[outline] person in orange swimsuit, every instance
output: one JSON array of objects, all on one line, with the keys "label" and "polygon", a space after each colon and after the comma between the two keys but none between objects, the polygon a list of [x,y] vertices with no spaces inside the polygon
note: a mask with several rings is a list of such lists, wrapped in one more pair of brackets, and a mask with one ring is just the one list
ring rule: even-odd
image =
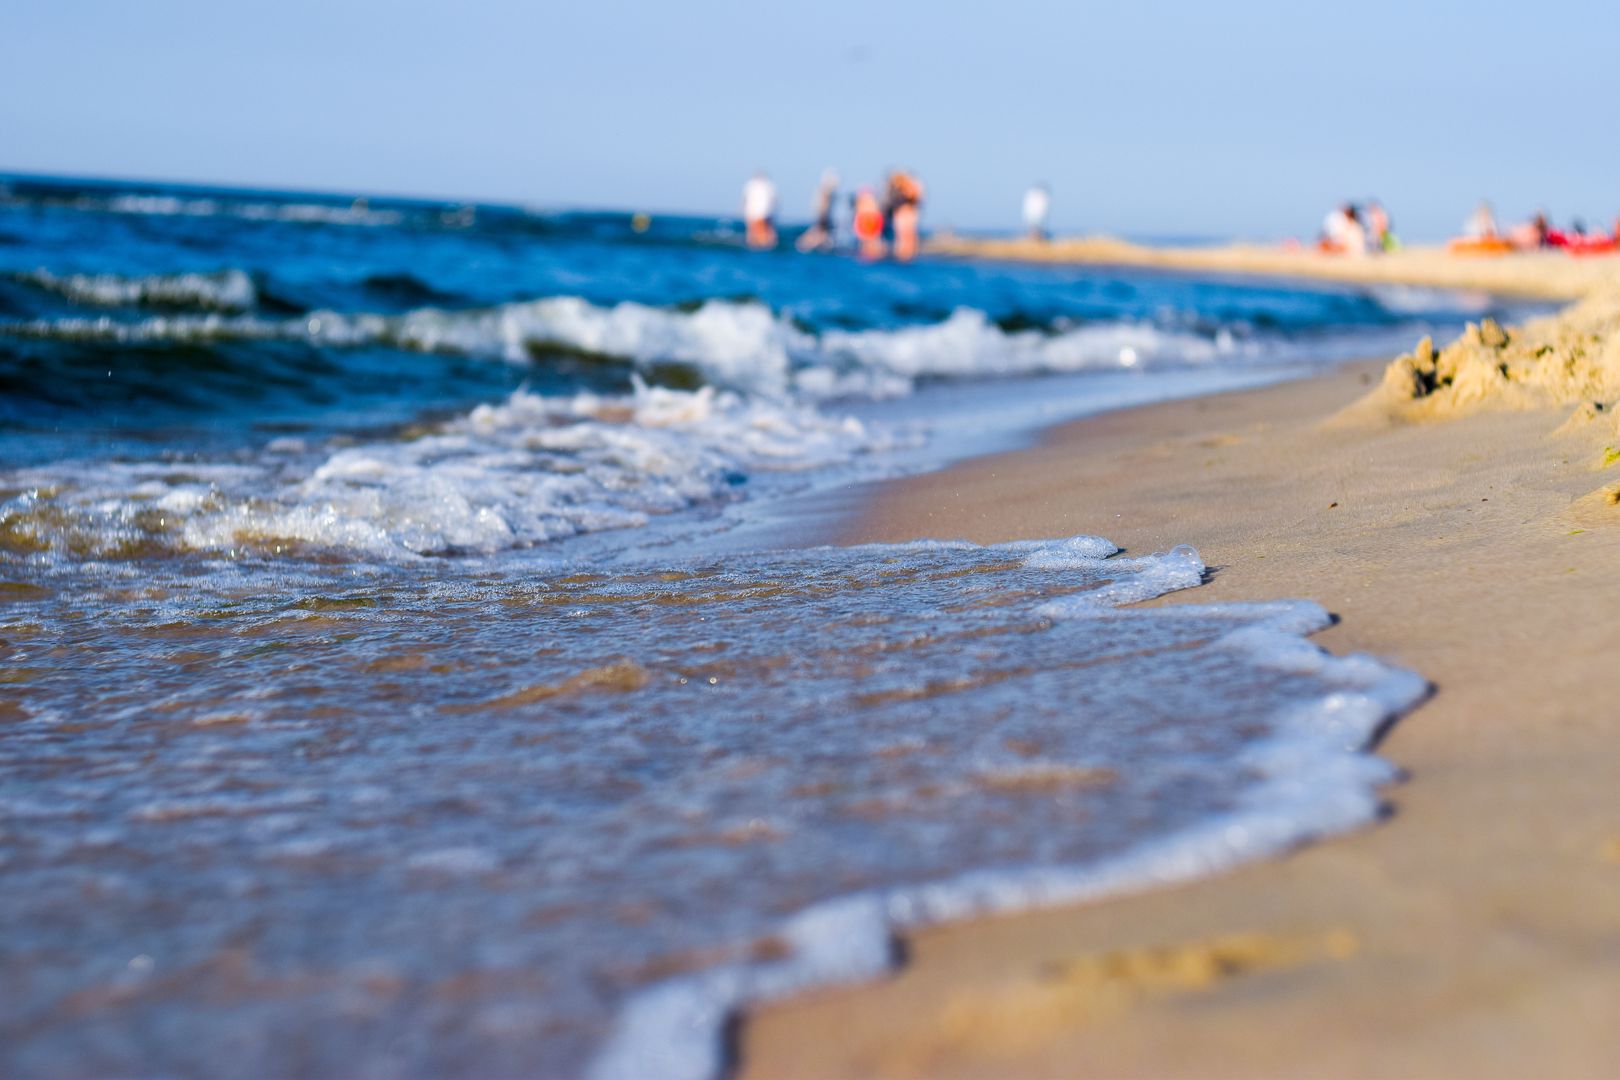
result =
[{"label": "person in orange swimsuit", "polygon": [[852,228],[858,242],[860,257],[864,260],[882,259],[886,252],[883,236],[884,215],[875,195],[870,187],[862,187],[855,196]]}]

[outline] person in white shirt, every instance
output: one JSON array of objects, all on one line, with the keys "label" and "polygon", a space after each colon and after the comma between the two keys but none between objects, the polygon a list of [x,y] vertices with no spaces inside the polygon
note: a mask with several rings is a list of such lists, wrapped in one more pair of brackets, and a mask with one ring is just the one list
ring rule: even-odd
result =
[{"label": "person in white shirt", "polygon": [[1354,205],[1348,203],[1328,214],[1324,220],[1320,247],[1324,252],[1358,256],[1367,255],[1367,232]]},{"label": "person in white shirt", "polygon": [[1498,234],[1498,228],[1490,202],[1482,200],[1465,222],[1464,236],[1471,239],[1495,239]]},{"label": "person in white shirt", "polygon": [[774,222],[777,209],[777,189],[764,171],[758,171],[745,185],[743,191],[743,212],[748,246],[755,249],[769,249],[775,247],[777,238]]},{"label": "person in white shirt", "polygon": [[1023,218],[1029,238],[1040,243],[1048,239],[1047,223],[1050,207],[1050,193],[1047,184],[1039,183],[1027,190],[1023,199]]}]

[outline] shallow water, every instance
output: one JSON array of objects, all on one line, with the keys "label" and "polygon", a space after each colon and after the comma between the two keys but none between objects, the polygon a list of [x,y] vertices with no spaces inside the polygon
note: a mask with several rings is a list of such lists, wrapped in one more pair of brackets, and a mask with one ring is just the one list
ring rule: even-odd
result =
[{"label": "shallow water", "polygon": [[[1297,634],[1322,618],[1306,606],[1113,612],[1111,604],[1197,583],[1204,569],[1189,550],[1143,560],[1101,559],[1112,545],[1084,537],[1063,544],[835,548],[599,572],[487,565],[459,568],[197,566],[155,573],[102,567],[10,589],[3,619],[6,739],[1,740],[0,949],[8,958],[0,1034],[19,1074],[559,1076],[583,1072],[637,992],[678,980],[621,1035],[609,1071],[700,1075],[714,1064],[719,1030],[672,1048],[662,1011],[710,1015],[739,998],[882,967],[889,923],[1018,901],[1033,873],[1082,873],[1156,841],[1227,823],[1180,855],[1208,868],[1371,813],[1383,764],[1357,751],[1419,683],[1378,666],[1324,668],[1313,648],[1245,647],[1236,631],[1279,620]],[[1341,726],[1301,736],[1289,714],[1337,702]],[[933,895],[906,891],[970,870],[1003,878]],[[883,898],[876,908],[801,914],[851,895]],[[1272,832],[1241,833],[1257,811],[1277,817]]]},{"label": "shallow water", "polygon": [[1097,537],[1007,546],[802,547],[826,499],[855,482],[922,470],[1072,414],[1272,379],[1416,337],[1496,306],[1489,298],[943,262],[866,266],[841,257],[745,253],[727,222],[664,218],[635,234],[626,215],[14,179],[0,184],[0,879],[0,1071],[10,1075],[704,1076],[716,1069],[725,1014],[739,1003],[883,969],[896,928],[1186,878],[1370,819],[1387,768],[1363,749],[1381,724],[1417,699],[1422,681],[1363,659],[1332,660],[1302,639],[1327,619],[1309,603],[1116,611],[1116,605],[1198,585],[1205,569],[1191,550],[1127,560]]}]

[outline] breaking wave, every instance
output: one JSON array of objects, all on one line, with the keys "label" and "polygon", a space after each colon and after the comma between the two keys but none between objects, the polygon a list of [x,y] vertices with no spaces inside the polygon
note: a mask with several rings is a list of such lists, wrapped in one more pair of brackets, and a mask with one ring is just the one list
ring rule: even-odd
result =
[{"label": "breaking wave", "polygon": [[259,295],[251,276],[239,269],[232,268],[219,271],[135,276],[104,274],[75,274],[59,276],[43,269],[15,274],[15,280],[58,294],[77,304],[108,307],[132,305],[197,309],[226,312],[243,312],[258,306]]},{"label": "breaking wave", "polygon": [[[551,352],[575,354],[652,371],[675,364],[720,387],[778,394],[794,392],[815,398],[904,394],[919,377],[969,378],[1264,358],[1280,352],[1280,344],[1222,329],[1211,333],[1158,327],[1144,322],[1112,322],[1053,329],[1003,330],[979,310],[962,308],[935,324],[888,329],[812,331],[760,304],[711,300],[688,312],[628,302],[602,307],[576,297],[555,297],[478,309],[419,308],[397,315],[319,311],[287,318],[225,313],[158,315],[135,320],[84,316],[0,323],[0,334],[79,342],[202,344],[233,341],[294,341],[334,348],[380,345],[409,350],[485,356],[522,364]],[[95,294],[106,302],[189,293],[223,309],[231,299],[245,300],[252,281],[188,275],[181,279],[50,279],[62,288]]]},{"label": "breaking wave", "polygon": [[704,387],[690,393],[636,383],[633,395],[548,397],[520,390],[501,403],[484,405],[445,425],[354,445],[307,445],[296,437],[271,441],[253,463],[110,462],[19,471],[3,477],[5,487],[24,490],[0,506],[0,557],[133,558],[197,552],[276,555],[314,548],[382,558],[494,553],[590,532],[645,524],[651,517],[729,498],[754,473],[821,468],[895,445],[895,436],[815,409]]},{"label": "breaking wave", "polygon": [[47,189],[40,191],[6,191],[0,188],[0,201],[64,206],[78,211],[147,216],[229,217],[252,221],[269,221],[379,227],[396,226],[406,222],[406,214],[399,209],[373,207],[363,198],[344,203],[337,202],[264,200],[155,193],[129,192],[106,195]]}]

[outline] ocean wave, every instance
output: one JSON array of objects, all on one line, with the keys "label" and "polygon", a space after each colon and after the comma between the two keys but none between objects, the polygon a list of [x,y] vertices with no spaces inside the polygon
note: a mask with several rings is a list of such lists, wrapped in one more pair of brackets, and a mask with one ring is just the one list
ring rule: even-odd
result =
[{"label": "ocean wave", "polygon": [[273,555],[316,549],[389,559],[432,555],[489,554],[585,533],[645,524],[652,517],[731,497],[752,473],[825,467],[894,445],[892,435],[814,409],[706,387],[690,392],[645,386],[638,380],[632,395],[547,397],[522,390],[444,425],[394,438],[324,449],[287,438],[270,443],[254,464],[177,465],[159,461],[52,467],[0,475],[0,486],[24,492],[0,506],[0,552],[15,558],[134,558],[196,552]]},{"label": "ocean wave", "polygon": [[454,299],[454,294],[440,289],[410,273],[401,272],[397,273],[373,273],[362,279],[359,284],[369,293],[386,298],[403,306],[439,303]]},{"label": "ocean wave", "polygon": [[389,346],[408,350],[488,356],[523,365],[548,352],[571,353],[651,371],[672,365],[691,369],[702,381],[726,388],[781,395],[796,393],[813,399],[846,396],[877,397],[905,393],[918,378],[970,378],[1262,358],[1276,347],[1223,328],[1210,334],[1137,322],[1111,322],[1049,330],[1003,330],[980,311],[962,308],[935,324],[885,329],[811,331],[760,304],[710,301],[687,311],[626,302],[602,307],[576,297],[554,297],[477,309],[420,308],[398,315],[317,311],[291,319],[224,314],[156,316],[140,320],[76,317],[0,324],[0,334],[78,341],[203,343],[230,340],[295,340],[323,347]]},{"label": "ocean wave", "polygon": [[907,377],[940,376],[975,377],[1074,371],[1105,367],[1129,368],[1156,362],[1203,364],[1226,358],[1260,355],[1258,344],[1240,341],[1229,328],[1206,336],[1190,331],[1165,329],[1141,322],[1117,322],[1079,326],[1054,332],[1038,330],[1005,330],[976,309],[959,309],[943,321],[932,325],[897,329],[828,333],[821,342],[828,355]]},{"label": "ocean wave", "polygon": [[232,217],[246,220],[354,226],[385,227],[403,224],[406,215],[399,210],[372,208],[365,199],[356,199],[347,204],[314,202],[251,201],[159,194],[125,193],[106,198],[82,195],[66,201],[75,209],[107,213],[154,216]]},{"label": "ocean wave", "polygon": [[1383,311],[1398,317],[1478,315],[1486,314],[1498,306],[1498,301],[1488,293],[1478,290],[1445,289],[1410,285],[1390,284],[1367,287],[1366,293]]},{"label": "ocean wave", "polygon": [[131,305],[196,309],[225,312],[243,312],[258,306],[259,295],[251,277],[241,269],[230,268],[221,271],[129,276],[109,274],[81,274],[57,275],[43,269],[13,275],[15,280],[62,296],[78,304],[110,307]]}]

